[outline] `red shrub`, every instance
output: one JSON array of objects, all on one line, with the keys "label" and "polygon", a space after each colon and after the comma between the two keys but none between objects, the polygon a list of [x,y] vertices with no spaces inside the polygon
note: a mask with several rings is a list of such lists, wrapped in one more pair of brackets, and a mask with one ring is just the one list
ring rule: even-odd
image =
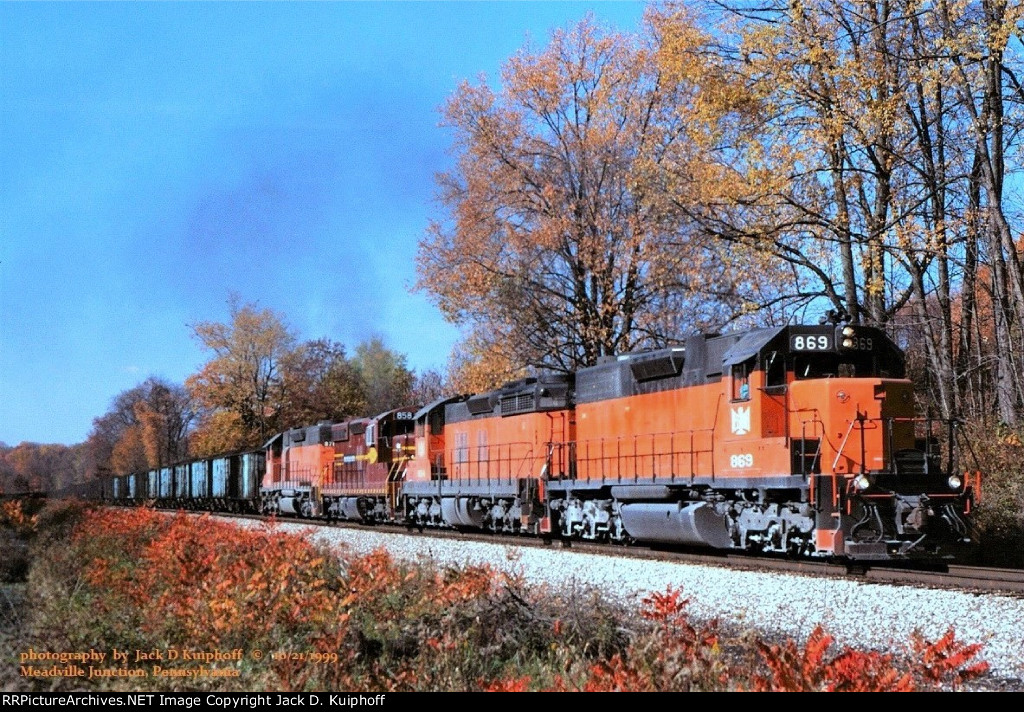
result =
[{"label": "red shrub", "polygon": [[894,655],[875,652],[862,652],[846,647],[835,658],[826,655],[834,640],[818,625],[811,634],[801,651],[792,639],[780,646],[757,642],[761,657],[771,673],[770,677],[754,675],[753,688],[759,691],[856,691],[860,692],[915,691],[921,683],[931,687],[947,684],[957,686],[964,681],[979,677],[989,668],[986,662],[967,664],[980,651],[981,645],[966,645],[956,642],[952,629],[940,640],[932,643],[915,634],[913,644],[916,661],[908,671],[900,672]]}]

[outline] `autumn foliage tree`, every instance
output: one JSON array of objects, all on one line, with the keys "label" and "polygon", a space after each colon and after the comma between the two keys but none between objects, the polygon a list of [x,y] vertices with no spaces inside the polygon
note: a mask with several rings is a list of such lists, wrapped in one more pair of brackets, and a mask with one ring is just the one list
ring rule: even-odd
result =
[{"label": "autumn foliage tree", "polygon": [[381,337],[374,336],[356,346],[352,366],[361,386],[365,400],[364,411],[369,415],[375,415],[384,411],[412,405],[413,387],[416,381],[415,374],[407,367],[405,356],[388,348]]},{"label": "autumn foliage tree", "polygon": [[359,372],[351,359],[347,358],[345,346],[328,338],[303,342],[285,356],[282,363],[282,375],[284,382],[284,402],[281,423],[286,427],[315,423],[325,419],[338,421],[364,413],[367,409],[365,390],[361,381]]},{"label": "autumn foliage tree", "polygon": [[88,462],[87,469],[92,476],[129,473],[162,466],[186,457],[189,450],[189,437],[196,415],[195,405],[185,387],[152,376],[136,387],[126,390],[114,398],[107,413],[95,419],[86,444]]},{"label": "autumn foliage tree", "polygon": [[[991,355],[996,408],[1000,420],[1011,425],[1024,422],[1024,244],[1021,239],[1019,198],[1009,189],[1012,173],[1020,171],[1021,137],[1024,130],[1024,92],[1020,76],[1024,68],[1024,7],[1020,2],[944,0],[924,17],[948,66],[949,84],[954,88],[959,108],[958,117],[966,128],[965,143],[972,155],[968,194],[970,198],[969,260],[987,265],[990,277],[985,286],[991,293],[990,315],[997,347]],[[968,330],[961,333],[960,345],[971,351],[981,346]],[[965,299],[970,300],[977,275],[969,271],[965,271]],[[969,300],[965,306],[972,307],[976,304]]]},{"label": "autumn foliage tree", "polygon": [[242,304],[236,296],[229,300],[230,319],[227,323],[205,322],[192,326],[195,337],[213,354],[213,358],[185,382],[190,392],[202,408],[201,420],[192,438],[194,454],[209,455],[262,446],[271,435],[282,430],[329,420],[333,421],[378,414],[384,410],[411,405],[416,376],[406,365],[405,356],[388,348],[380,337],[372,337],[356,346],[354,356],[347,357],[345,346],[328,338],[299,342],[282,315],[268,309],[260,309],[254,304]]},{"label": "autumn foliage tree", "polygon": [[229,323],[203,322],[192,325],[193,335],[214,356],[198,372],[187,379],[185,386],[206,411],[196,437],[199,451],[210,453],[222,452],[241,447],[258,447],[278,428],[278,420],[285,401],[285,383],[281,365],[295,346],[296,338],[286,324],[283,317],[269,309],[258,309],[255,304],[241,304],[238,296],[232,296],[229,302],[230,319]]},{"label": "autumn foliage tree", "polygon": [[676,207],[657,191],[659,165],[670,156],[677,167],[693,169],[695,182],[704,175],[700,157],[678,145],[703,126],[690,123],[689,113],[678,110],[692,99],[692,76],[661,72],[650,36],[611,32],[588,18],[569,30],[558,30],[543,50],[523,49],[504,65],[498,92],[483,81],[462,84],[444,108],[444,123],[454,130],[456,168],[439,177],[440,198],[449,218],[432,223],[418,250],[419,287],[429,293],[449,319],[468,328],[472,351],[485,357],[492,352],[507,362],[566,369],[594,363],[601,356],[665,341],[695,328],[722,323],[742,304],[716,250],[709,250]]},{"label": "autumn foliage tree", "polygon": [[83,478],[87,457],[86,446],[82,444],[70,446],[24,442],[12,447],[0,442],[0,493],[9,494],[59,489]]},{"label": "autumn foliage tree", "polygon": [[[724,157],[747,187],[733,204],[697,216],[724,240],[773,256],[792,266],[793,282],[810,299],[848,315],[850,321],[906,330],[915,337],[905,345],[921,349],[927,359],[935,410],[950,418],[977,402],[970,389],[991,390],[999,419],[1014,424],[1024,410],[1023,309],[1024,284],[1007,179],[1017,167],[1024,103],[1018,78],[1021,68],[1020,3],[954,1],[923,5],[905,0],[864,3],[841,0],[802,0],[798,2],[721,3],[733,21],[722,34],[733,38],[721,52],[757,98],[761,121]],[[998,347],[979,359],[983,346],[976,329],[991,322]],[[979,300],[979,288],[992,296]]]}]

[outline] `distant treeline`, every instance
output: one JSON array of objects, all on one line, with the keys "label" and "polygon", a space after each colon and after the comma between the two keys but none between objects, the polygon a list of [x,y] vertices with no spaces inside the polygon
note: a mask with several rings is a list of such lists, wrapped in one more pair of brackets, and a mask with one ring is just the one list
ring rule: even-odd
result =
[{"label": "distant treeline", "polygon": [[406,357],[388,348],[380,337],[372,337],[357,345],[351,357],[341,343],[323,339],[300,342],[280,314],[230,299],[230,319],[225,323],[208,322],[191,325],[192,333],[209,352],[211,359],[180,385],[153,376],[114,397],[107,412],[95,418],[87,441],[72,446],[25,443],[12,447],[0,444],[0,492],[55,491],[75,482],[155,468],[190,458],[259,447],[272,435],[283,430],[327,420],[364,416],[432,400],[446,389],[441,375],[431,370],[419,375],[406,366]]}]

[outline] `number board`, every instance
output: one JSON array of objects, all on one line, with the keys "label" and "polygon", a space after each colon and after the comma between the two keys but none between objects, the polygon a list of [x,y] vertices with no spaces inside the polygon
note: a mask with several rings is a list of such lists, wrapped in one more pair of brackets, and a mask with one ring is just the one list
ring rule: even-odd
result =
[{"label": "number board", "polygon": [[834,349],[834,334],[827,334],[818,333],[816,334],[791,334],[790,339],[790,351],[811,352],[830,351]]},{"label": "number board", "polygon": [[873,338],[854,335],[849,337],[842,337],[840,344],[844,349],[866,351],[870,351],[874,349]]}]

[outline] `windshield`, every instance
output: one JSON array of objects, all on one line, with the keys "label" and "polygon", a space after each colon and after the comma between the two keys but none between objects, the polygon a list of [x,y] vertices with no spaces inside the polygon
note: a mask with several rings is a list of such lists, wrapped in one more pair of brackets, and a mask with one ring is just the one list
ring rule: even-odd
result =
[{"label": "windshield", "polygon": [[877,354],[872,353],[862,354],[858,353],[842,354],[817,353],[809,355],[798,355],[794,357],[794,373],[797,380],[838,377],[862,377],[903,378],[903,373],[898,364],[888,362]]}]

